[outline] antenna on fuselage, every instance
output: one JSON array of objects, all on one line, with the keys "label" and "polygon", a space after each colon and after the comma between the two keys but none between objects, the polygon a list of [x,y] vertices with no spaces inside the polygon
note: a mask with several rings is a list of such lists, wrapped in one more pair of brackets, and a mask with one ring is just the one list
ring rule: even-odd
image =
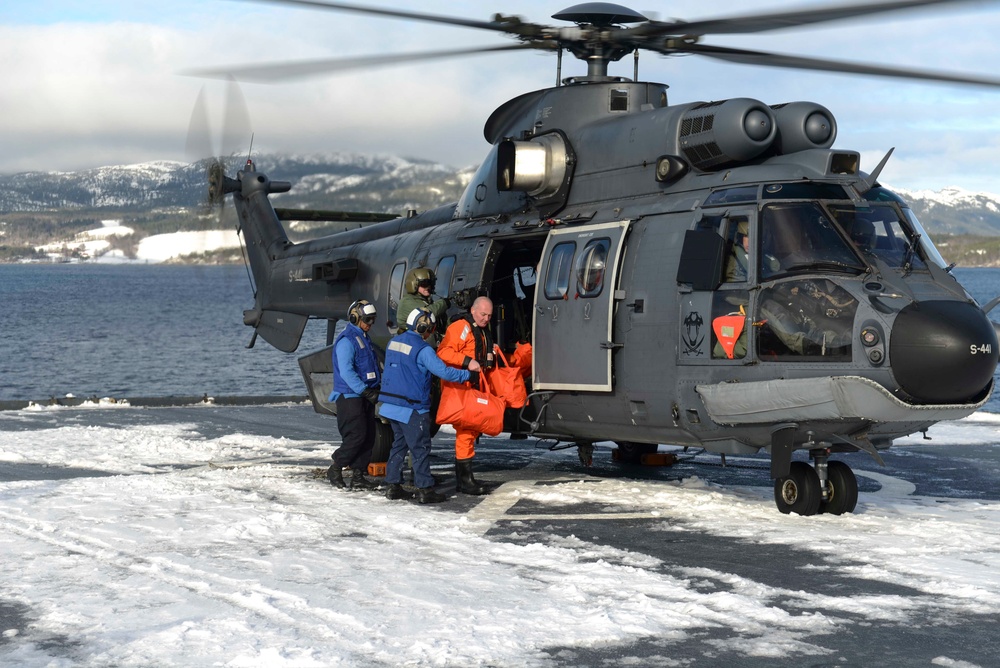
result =
[{"label": "antenna on fuselage", "polygon": [[863,188],[857,188],[858,192],[861,194],[868,192],[874,185],[879,175],[893,152],[895,147],[892,147],[871,173],[867,179],[863,180],[861,184]]}]

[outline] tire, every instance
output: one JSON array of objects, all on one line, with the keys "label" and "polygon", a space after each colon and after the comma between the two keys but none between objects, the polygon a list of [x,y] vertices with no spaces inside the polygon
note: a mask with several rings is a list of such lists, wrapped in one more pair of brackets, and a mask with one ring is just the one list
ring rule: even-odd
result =
[{"label": "tire", "polygon": [[800,515],[809,516],[817,514],[820,510],[821,498],[819,479],[815,471],[809,464],[799,461],[793,461],[790,466],[789,476],[776,479],[774,485],[774,497],[778,510],[785,514],[793,512]]},{"label": "tire", "polygon": [[643,455],[655,453],[658,448],[658,444],[648,444],[625,441],[615,442],[618,446],[618,462],[623,463],[640,464]]},{"label": "tire", "polygon": [[391,426],[376,417],[375,422],[375,440],[372,451],[370,462],[375,463],[383,463],[387,462],[394,438],[393,432]]},{"label": "tire", "polygon": [[820,512],[824,512],[836,515],[853,512],[857,504],[858,498],[858,485],[856,477],[852,470],[846,463],[839,461],[828,461],[827,477],[828,497],[827,501],[821,504]]}]

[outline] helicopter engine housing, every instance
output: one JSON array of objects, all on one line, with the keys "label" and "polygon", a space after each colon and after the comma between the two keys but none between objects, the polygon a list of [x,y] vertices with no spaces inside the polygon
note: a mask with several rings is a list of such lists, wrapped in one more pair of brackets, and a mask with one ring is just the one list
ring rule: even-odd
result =
[{"label": "helicopter engine housing", "polygon": [[750,98],[735,98],[723,101],[697,104],[684,113],[679,123],[677,144],[686,160],[695,168],[704,171],[709,171],[752,159],[762,154],[773,145],[777,132],[777,124],[774,113],[768,105]]},{"label": "helicopter engine housing", "polygon": [[497,186],[499,191],[516,191],[525,192],[530,196],[543,199],[553,196],[562,188],[567,178],[569,153],[565,139],[561,134],[553,132],[538,136],[526,141],[520,141],[509,139],[502,141],[498,148]]},{"label": "helicopter engine housing", "polygon": [[825,149],[833,146],[837,133],[837,124],[833,115],[825,106],[812,102],[799,101],[771,106],[777,125],[777,134],[775,149],[777,154],[787,154],[812,149]]}]

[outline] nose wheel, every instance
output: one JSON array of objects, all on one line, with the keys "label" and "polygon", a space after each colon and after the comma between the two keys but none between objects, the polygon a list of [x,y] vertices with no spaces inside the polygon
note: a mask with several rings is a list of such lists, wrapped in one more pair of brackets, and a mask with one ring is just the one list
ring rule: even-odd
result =
[{"label": "nose wheel", "polygon": [[784,514],[793,513],[806,516],[821,513],[828,513],[836,515],[854,512],[858,498],[858,488],[856,476],[848,465],[840,461],[828,461],[828,453],[825,450],[813,453],[815,467],[801,461],[791,462],[788,475],[776,479],[774,485],[774,498],[778,510]]}]

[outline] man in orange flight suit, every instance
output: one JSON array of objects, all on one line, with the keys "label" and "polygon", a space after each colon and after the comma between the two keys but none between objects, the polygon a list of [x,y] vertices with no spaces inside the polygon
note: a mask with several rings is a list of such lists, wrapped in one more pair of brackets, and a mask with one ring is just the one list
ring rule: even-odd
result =
[{"label": "man in orange flight suit", "polygon": [[[466,370],[472,361],[477,361],[484,371],[492,367],[494,344],[490,328],[490,322],[493,312],[493,302],[487,297],[481,296],[474,301],[468,314],[458,319],[448,327],[437,349],[438,356],[448,365]],[[457,492],[479,496],[490,492],[474,478],[472,468],[476,441],[481,433],[457,428],[455,445]],[[442,397],[448,392],[465,392],[468,385],[442,381]],[[482,389],[479,384],[487,382],[481,373],[471,375],[469,383],[477,389]]]}]

